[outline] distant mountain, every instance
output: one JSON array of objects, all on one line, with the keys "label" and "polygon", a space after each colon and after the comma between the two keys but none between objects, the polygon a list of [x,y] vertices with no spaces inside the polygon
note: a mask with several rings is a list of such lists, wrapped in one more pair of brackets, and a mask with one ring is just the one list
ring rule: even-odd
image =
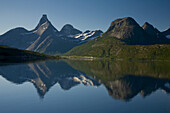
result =
[{"label": "distant mountain", "polygon": [[165,37],[166,35],[166,38],[170,39],[170,28],[162,32]]},{"label": "distant mountain", "polygon": [[145,31],[145,32],[149,34],[150,37],[152,37],[152,40],[151,40],[153,44],[156,43],[166,43],[166,41],[168,41],[163,33],[161,33],[158,29],[153,27],[152,25],[147,22],[146,21],[142,27]]},{"label": "distant mountain", "polygon": [[146,21],[142,27],[149,35],[159,38],[159,36],[157,36],[161,33],[159,31],[150,24],[147,22]]},{"label": "distant mountain", "polygon": [[82,33],[83,32],[73,27],[72,25],[68,24],[67,24],[59,31],[55,28],[49,20],[48,21],[47,15],[43,15],[38,24],[33,30],[29,31],[24,28],[21,28],[21,27],[13,29],[0,36],[0,45],[8,46],[13,47],[20,49],[24,49],[38,52],[42,53],[51,54],[58,54],[67,52],[69,50],[74,47],[78,45],[80,45],[81,40],[73,38],[74,36]]},{"label": "distant mountain", "polygon": [[124,17],[126,18],[118,19],[112,22],[108,30],[104,33],[98,37],[86,43],[72,49],[64,55],[81,56],[104,57],[119,58],[125,58],[129,59],[133,58],[142,59],[168,60],[170,58],[169,53],[170,49],[170,45],[154,45],[157,44],[170,44],[170,40],[166,38],[165,37],[165,36],[151,25],[147,23],[143,24],[143,28],[139,26],[139,25],[133,18],[129,17]]},{"label": "distant mountain", "polygon": [[27,30],[23,28],[20,27],[13,29],[0,36],[0,45],[8,46],[13,47],[20,49],[26,49],[30,44],[34,42],[38,36],[38,35],[28,31],[29,30]]},{"label": "distant mountain", "polygon": [[37,34],[38,34],[38,36],[36,40],[28,47],[25,49],[35,51],[48,54],[54,54],[67,52],[69,50],[73,47],[77,45],[77,42],[75,41],[70,40],[67,38],[65,37],[68,37],[64,35],[60,35],[62,34],[53,26],[49,20],[48,20],[46,15],[43,15],[43,16],[40,21],[36,28],[33,31],[32,29],[32,33]]},{"label": "distant mountain", "polygon": [[88,30],[84,32],[76,35],[72,38],[75,38],[81,40],[82,42],[86,41],[91,40],[101,35],[102,34],[104,33],[100,30],[90,31]]},{"label": "distant mountain", "polygon": [[65,24],[67,25],[64,25],[60,32],[60,35],[62,35],[70,37],[74,36],[83,32],[75,28],[71,25],[69,24]]}]

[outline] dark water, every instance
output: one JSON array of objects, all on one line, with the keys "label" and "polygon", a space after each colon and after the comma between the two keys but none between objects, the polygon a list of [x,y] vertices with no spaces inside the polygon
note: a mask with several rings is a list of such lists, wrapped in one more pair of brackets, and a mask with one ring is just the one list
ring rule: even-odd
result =
[{"label": "dark water", "polygon": [[93,61],[59,60],[57,61],[45,61],[30,63],[1,63],[0,66],[0,113],[71,113],[117,113],[170,113],[170,62],[140,62],[118,61]]}]

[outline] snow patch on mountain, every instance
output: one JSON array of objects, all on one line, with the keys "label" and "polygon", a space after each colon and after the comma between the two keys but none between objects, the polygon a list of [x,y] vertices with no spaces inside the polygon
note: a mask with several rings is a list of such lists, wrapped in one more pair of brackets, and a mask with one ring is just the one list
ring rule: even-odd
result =
[{"label": "snow patch on mountain", "polygon": [[97,30],[93,31],[86,31],[80,34],[74,36],[73,38],[80,39],[81,41],[90,40],[91,40],[99,36],[103,33],[101,30]]}]

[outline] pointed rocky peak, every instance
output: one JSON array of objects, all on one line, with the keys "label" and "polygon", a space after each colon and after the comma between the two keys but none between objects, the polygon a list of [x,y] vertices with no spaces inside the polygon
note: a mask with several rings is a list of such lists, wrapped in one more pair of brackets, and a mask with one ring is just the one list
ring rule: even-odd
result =
[{"label": "pointed rocky peak", "polygon": [[154,27],[150,24],[147,22],[146,21],[142,27],[144,30],[148,28],[154,29]]},{"label": "pointed rocky peak", "polygon": [[34,30],[36,30],[42,25],[47,22],[47,23],[51,23],[50,22],[48,19],[46,14],[43,14],[43,15],[40,20],[38,24]]},{"label": "pointed rocky peak", "polygon": [[61,34],[65,36],[72,35],[76,35],[81,33],[83,32],[75,28],[71,25],[69,24],[65,24],[67,25],[64,25],[60,32]]},{"label": "pointed rocky peak", "polygon": [[40,20],[38,24],[34,30],[32,30],[32,32],[38,34],[38,35],[42,35],[44,32],[48,30],[48,32],[46,33],[51,34],[58,34],[58,30],[54,27],[48,19],[46,14],[44,14]]},{"label": "pointed rocky peak", "polygon": [[46,22],[50,22],[49,21],[46,14],[44,14],[40,20],[39,24],[41,25]]},{"label": "pointed rocky peak", "polygon": [[147,22],[146,21],[142,27],[143,29],[147,31],[148,30],[152,30],[159,31],[157,29],[152,26],[154,25],[152,25]]},{"label": "pointed rocky peak", "polygon": [[150,24],[147,22],[146,21],[142,27],[149,35],[156,37],[158,37],[158,36],[160,33],[161,32],[157,29],[153,27],[154,26]]}]

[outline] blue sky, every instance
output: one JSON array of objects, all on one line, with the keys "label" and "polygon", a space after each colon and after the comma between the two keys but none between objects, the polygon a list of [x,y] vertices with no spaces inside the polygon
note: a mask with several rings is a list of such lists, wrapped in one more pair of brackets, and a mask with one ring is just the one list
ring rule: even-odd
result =
[{"label": "blue sky", "polygon": [[72,24],[74,27],[84,31],[89,29],[90,30],[100,29],[106,31],[112,21],[118,18],[121,18],[129,16],[134,18],[141,26],[147,21],[153,25],[161,31],[170,28],[170,0],[0,0],[0,35],[12,28],[19,27],[23,27],[29,30],[33,29],[37,25],[39,20],[43,14],[47,14],[49,19],[55,27],[59,30],[67,23]]}]

